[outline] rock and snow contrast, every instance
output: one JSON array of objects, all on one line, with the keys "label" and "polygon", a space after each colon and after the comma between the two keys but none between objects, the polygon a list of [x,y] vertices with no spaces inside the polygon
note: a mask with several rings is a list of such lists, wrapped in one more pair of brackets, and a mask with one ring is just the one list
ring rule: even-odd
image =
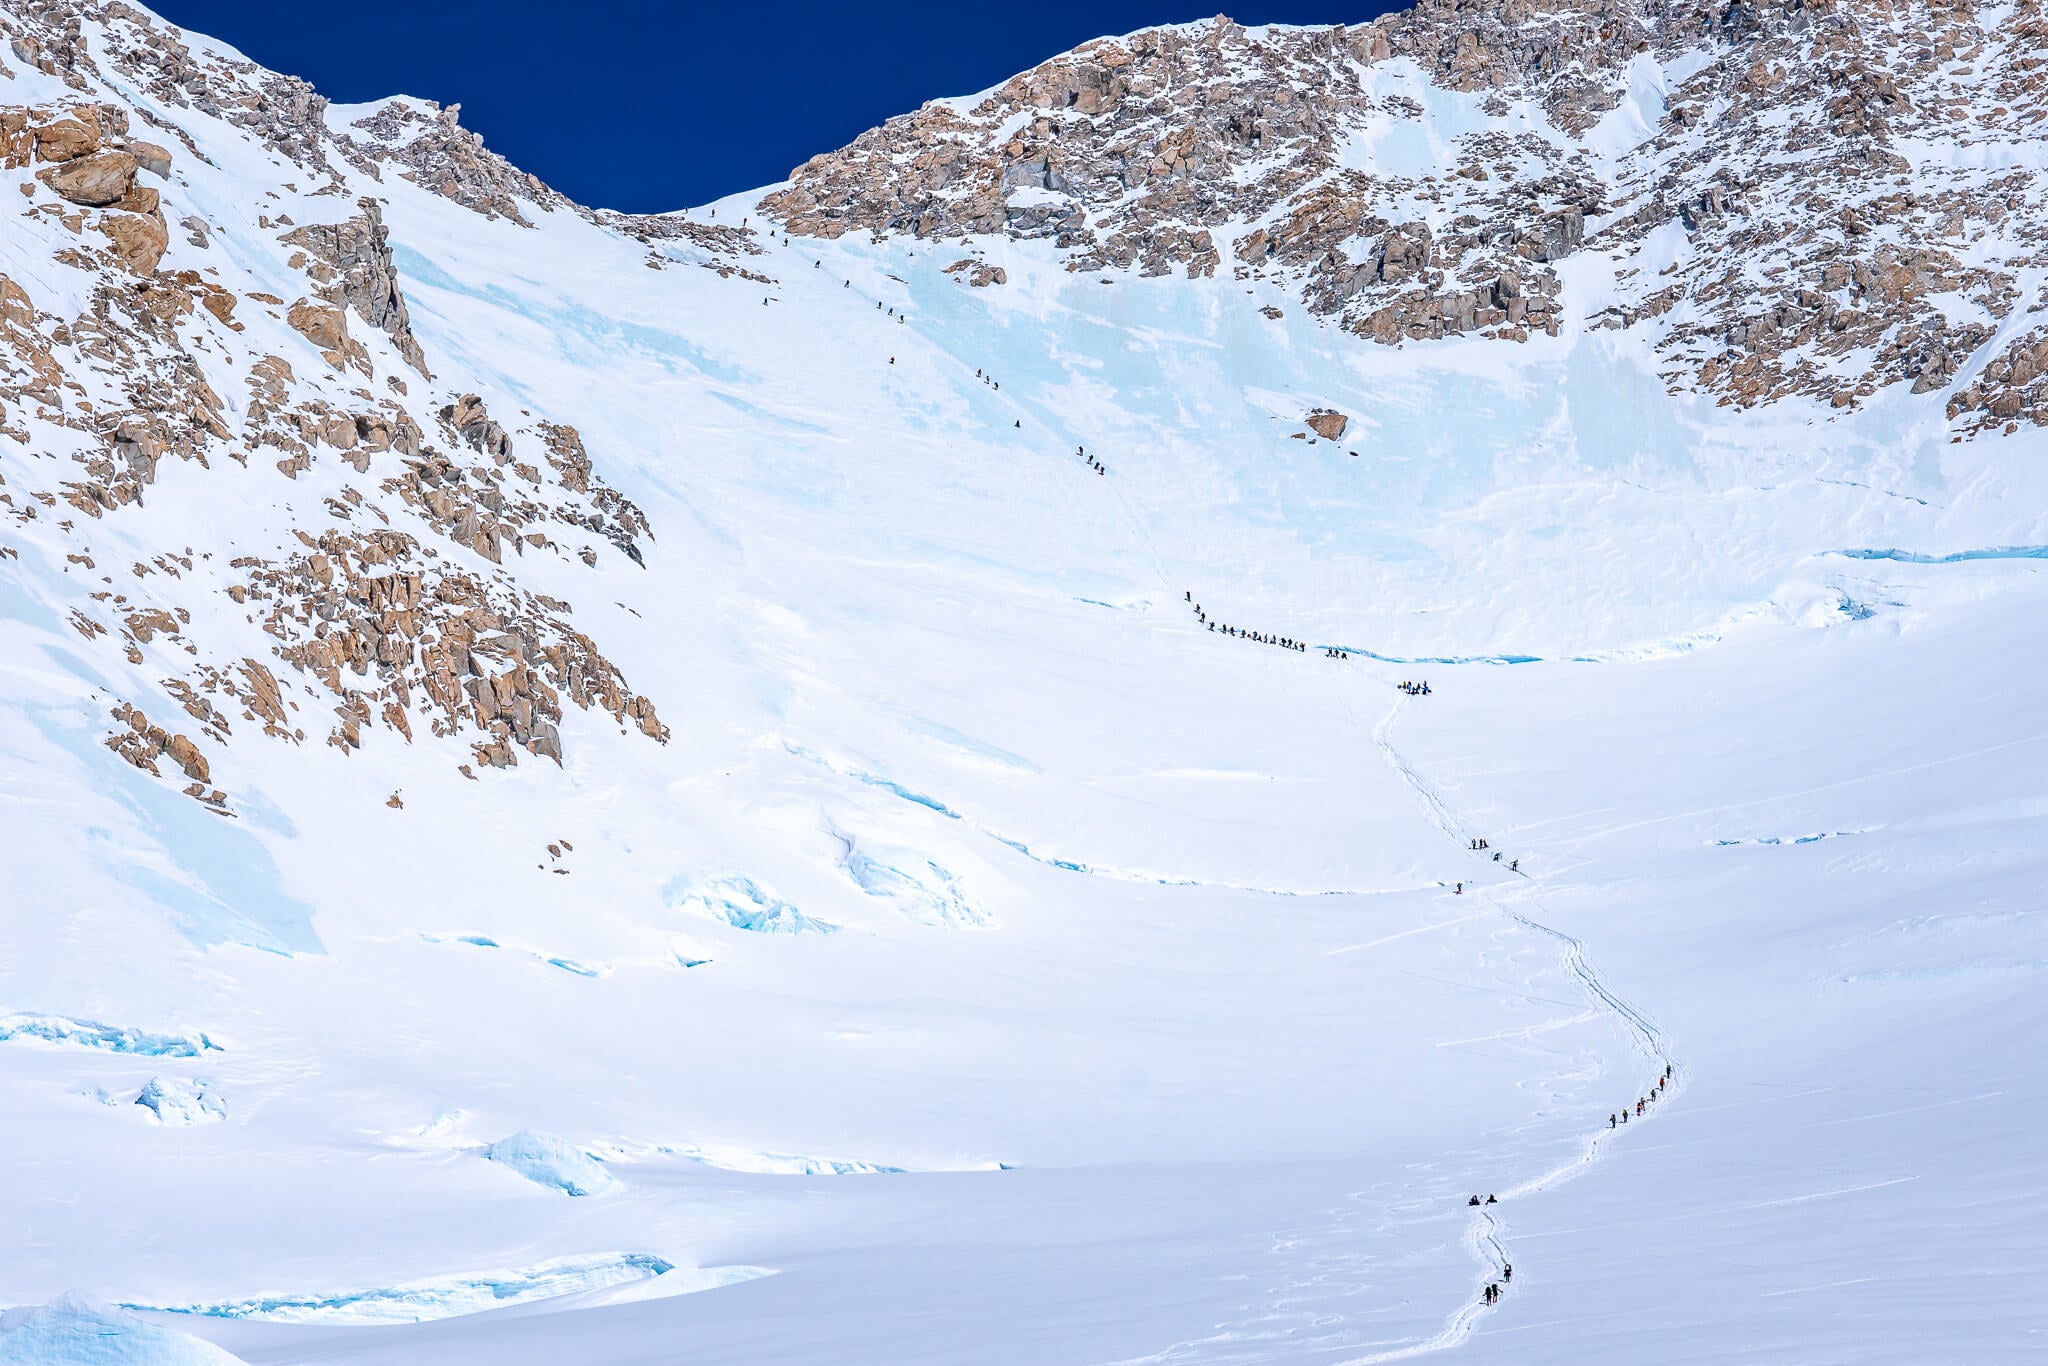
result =
[{"label": "rock and snow contrast", "polygon": [[758,191],[666,216],[582,208],[492,153],[447,110],[410,97],[347,108],[123,0],[0,0],[0,849],[7,887],[0,954],[0,1362],[1163,1362],[2026,1361],[2043,1350],[2041,1072],[2048,769],[2048,24],[2038,3],[1437,0],[1362,28],[1245,28],[1222,19],[1093,42],[979,95],[933,101]]}]

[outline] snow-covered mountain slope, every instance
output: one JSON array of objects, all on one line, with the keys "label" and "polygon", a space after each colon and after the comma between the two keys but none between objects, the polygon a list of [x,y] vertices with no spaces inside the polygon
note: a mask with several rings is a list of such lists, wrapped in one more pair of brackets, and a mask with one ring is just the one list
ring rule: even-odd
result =
[{"label": "snow-covered mountain slope", "polygon": [[1357,31],[1190,26],[1086,46],[979,98],[935,103],[756,193],[673,215],[630,217],[570,205],[417,99],[347,109],[127,3],[1,8],[0,157],[22,189],[0,236],[0,843],[9,885],[0,981],[5,1213],[0,1360],[1375,1361],[1447,1351],[1482,1360],[2023,1360],[2037,1348],[2039,981],[2045,592],[2037,8],[1428,7]]}]

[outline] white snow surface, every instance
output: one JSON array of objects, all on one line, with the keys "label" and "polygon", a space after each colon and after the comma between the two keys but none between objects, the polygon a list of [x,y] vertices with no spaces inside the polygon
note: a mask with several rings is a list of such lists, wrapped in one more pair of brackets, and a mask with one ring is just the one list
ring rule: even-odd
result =
[{"label": "white snow surface", "polygon": [[[460,742],[370,733],[359,755],[241,735],[217,775],[242,819],[211,816],[101,747],[109,696],[173,715],[153,673],[87,665],[63,616],[83,586],[48,528],[10,527],[0,570],[0,847],[9,876],[0,965],[0,1303],[31,1307],[0,1320],[0,1361],[1053,1362],[2028,1361],[2048,1345],[2041,1076],[2048,755],[2048,444],[2034,431],[1950,445],[1938,395],[1738,412],[1666,388],[1628,333],[1374,348],[1219,280],[1072,277],[1043,246],[979,243],[1010,283],[972,290],[915,240],[772,243],[751,284],[552,213],[523,229],[384,178],[401,285],[430,364],[506,411],[570,422],[655,529],[646,565],[525,562],[534,589],[561,597],[675,731],[665,748],[571,709],[566,760],[462,777]],[[331,461],[290,483],[253,466],[168,464],[146,500],[92,531],[111,565],[163,546],[276,546],[339,486]],[[223,123],[178,113],[215,165],[182,156],[167,202],[209,216],[227,247],[203,255],[175,234],[166,269],[270,260],[247,186],[291,179]],[[68,276],[8,235],[0,265],[60,312]],[[94,1100],[155,1087],[212,1122],[155,1125]],[[1409,157],[1451,141],[1462,97],[1435,94]],[[1343,443],[1289,439],[1318,404],[1353,415]],[[353,198],[290,195],[264,211],[331,222]],[[1305,640],[1290,652],[1206,630],[1184,594],[1216,621]],[[602,1200],[554,1194],[586,1169],[613,1183]],[[1609,1129],[1671,1067],[1665,1095]]]}]

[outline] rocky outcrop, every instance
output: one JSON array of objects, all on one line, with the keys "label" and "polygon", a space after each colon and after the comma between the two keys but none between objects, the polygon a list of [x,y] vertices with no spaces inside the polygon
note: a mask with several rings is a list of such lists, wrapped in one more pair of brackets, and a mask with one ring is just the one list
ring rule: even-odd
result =
[{"label": "rocky outcrop", "polygon": [[523,226],[532,226],[521,206],[544,211],[569,205],[567,201],[534,176],[521,171],[483,145],[482,137],[459,126],[460,104],[442,108],[430,102],[388,101],[376,112],[353,123],[360,135],[343,143],[344,154],[359,167],[378,175],[383,164],[398,166],[399,175],[489,218],[503,217]]},{"label": "rocky outcrop", "polygon": [[249,557],[236,563],[249,574],[236,600],[261,606],[264,629],[284,643],[277,652],[286,666],[314,680],[329,698],[335,720],[326,741],[346,752],[362,748],[367,730],[382,726],[411,743],[417,721],[434,737],[468,736],[473,760],[494,767],[515,767],[520,752],[562,761],[562,700],[584,709],[598,708],[656,741],[669,738],[650,700],[633,692],[588,636],[572,627],[569,604],[456,568],[404,533],[333,531],[314,539],[301,533],[303,549],[276,563]]},{"label": "rocky outcrop", "polygon": [[109,239],[111,249],[123,268],[133,275],[147,277],[155,273],[169,245],[168,229],[159,213],[118,212],[104,215],[96,227]]},{"label": "rocky outcrop", "polygon": [[[1349,147],[1377,119],[1413,120],[1422,107],[1375,99],[1360,69],[1404,56],[1462,90],[1541,88],[1556,119],[1578,127],[1619,98],[1618,71],[1645,29],[1630,6],[1561,3],[1519,5],[1499,11],[1433,5],[1359,29],[1249,31],[1224,19],[1090,43],[1011,80],[971,108],[946,100],[890,122],[792,172],[790,187],[764,198],[760,207],[795,231],[830,237],[849,231],[951,238],[993,233],[1054,240],[1075,270],[1135,268],[1145,275],[1214,273],[1221,261],[1213,230],[1232,222],[1266,223],[1232,245],[1253,274],[1270,258],[1317,282],[1306,298],[1321,311],[1338,312],[1360,291],[1419,278],[1427,263],[1427,223],[1383,217],[1373,209],[1414,189],[1412,180],[1340,169]],[[1585,213],[1575,197],[1541,191],[1574,188],[1568,175],[1560,186],[1502,196],[1509,217],[1496,235],[1527,259],[1549,262],[1577,249]],[[1346,242],[1403,227],[1376,261]],[[1562,168],[1569,155],[1545,145],[1536,154]]]},{"label": "rocky outcrop", "polygon": [[[154,144],[126,142],[127,114],[114,106],[81,103],[63,111],[0,108],[0,167],[25,167],[34,163],[51,163],[35,177],[66,204],[101,211],[90,218],[91,227],[107,239],[111,259],[130,274],[143,278],[155,274],[170,240],[157,188],[136,183],[138,170],[148,169],[160,177],[169,171],[169,153]],[[82,228],[87,219],[73,220],[60,214],[60,220]]]},{"label": "rocky outcrop", "polygon": [[[109,747],[227,815],[216,780],[233,745],[320,739],[350,753],[386,733],[399,743],[449,744],[453,760],[511,768],[522,755],[563,759],[562,718],[586,710],[656,742],[669,737],[652,699],[632,689],[564,600],[528,589],[514,567],[523,556],[615,569],[610,549],[641,563],[652,536],[641,511],[601,479],[575,428],[521,416],[502,423],[476,395],[411,398],[404,379],[431,379],[409,315],[379,202],[352,192],[353,216],[303,225],[265,200],[300,195],[290,210],[398,170],[481,214],[524,221],[562,201],[488,152],[446,112],[395,102],[358,137],[329,130],[326,103],[307,86],[196,43],[120,0],[0,14],[0,31],[79,94],[74,100],[0,111],[0,164],[23,173],[22,240],[72,276],[55,316],[22,283],[0,275],[0,439],[32,445],[32,462],[5,461],[0,515],[76,536],[98,519],[120,516],[166,480],[201,478],[223,458],[302,482],[317,469],[319,493],[289,548],[170,547],[126,567],[98,562],[82,543],[71,562],[106,585],[82,597],[71,623],[113,668],[144,669],[193,722],[180,734],[123,705]],[[215,226],[170,175],[176,156],[207,164],[200,144],[164,112],[223,121],[276,160],[277,188],[251,183],[255,228]],[[152,141],[129,137],[131,112],[107,100],[145,89]],[[196,269],[166,269],[167,213],[179,219]],[[221,624],[246,614],[272,644],[266,653]],[[741,232],[714,237],[713,250],[757,251]],[[242,400],[232,426],[216,385],[229,383]],[[304,273],[303,294],[270,292],[291,272]],[[222,593],[236,612],[192,610]],[[388,338],[399,366],[363,344]],[[288,327],[326,361],[319,365],[281,330]],[[251,270],[247,252],[274,255]]]},{"label": "rocky outcrop", "polygon": [[227,814],[225,793],[209,787],[211,773],[208,761],[195,743],[182,733],[175,734],[151,723],[142,711],[122,702],[113,708],[112,714],[119,727],[106,740],[107,746],[130,764],[155,776],[165,776],[157,761],[163,760],[176,768],[189,780],[184,793],[216,813]]},{"label": "rocky outcrop", "polygon": [[978,288],[1008,283],[1008,276],[1005,269],[973,258],[964,258],[945,268],[945,274],[962,276],[970,286]]},{"label": "rocky outcrop", "polygon": [[58,166],[40,173],[38,178],[69,202],[92,207],[106,207],[123,199],[133,186],[138,167],[136,159],[125,151],[105,150],[68,160]]},{"label": "rocky outcrop", "polygon": [[[1974,379],[1950,398],[1946,409],[1951,420],[1961,420],[1969,431],[1992,429],[2015,430],[2019,421],[2048,426],[2048,327],[2039,327],[2014,340],[1984,366]],[[1954,357],[1945,357],[1945,368],[1953,368]]]},{"label": "rocky outcrop", "polygon": [[329,302],[347,307],[371,327],[385,333],[404,360],[425,378],[432,378],[411,326],[403,294],[400,290],[380,206],[371,198],[358,200],[359,214],[343,223],[300,227],[282,239],[288,244],[305,248],[313,258],[309,271]]},{"label": "rocky outcrop", "polygon": [[[1646,333],[1670,381],[1749,406],[1799,394],[1847,407],[1891,383],[1929,394],[1951,388],[2016,300],[2022,274],[2048,266],[2042,232],[2026,211],[2048,197],[2048,174],[2018,148],[2048,115],[2039,57],[2048,29],[2039,0],[1996,11],[1922,2],[1869,7],[1791,0],[1731,7],[1692,0],[1513,0],[1500,6],[1428,0],[1363,27],[1252,30],[1222,19],[1089,43],[1016,77],[978,101],[937,101],[807,162],[759,206],[791,232],[832,238],[851,231],[961,242],[988,235],[1050,242],[1072,270],[1212,273],[1220,250],[1239,279],[1282,282],[1314,313],[1389,346],[1472,334],[1516,341],[1560,332],[1566,315],[1558,263],[1593,256],[1620,296],[1592,324]],[[1613,131],[1588,136],[1625,93],[1628,67],[1639,59],[1683,63],[1688,75],[1643,143],[1620,158]],[[1466,98],[1440,157],[1396,151],[1434,136],[1416,78]],[[1688,239],[1676,264],[1664,256],[1668,229]]]},{"label": "rocky outcrop", "polygon": [[1348,415],[1328,409],[1317,409],[1310,413],[1305,420],[1307,426],[1319,436],[1327,440],[1335,441],[1341,438],[1349,423]]}]

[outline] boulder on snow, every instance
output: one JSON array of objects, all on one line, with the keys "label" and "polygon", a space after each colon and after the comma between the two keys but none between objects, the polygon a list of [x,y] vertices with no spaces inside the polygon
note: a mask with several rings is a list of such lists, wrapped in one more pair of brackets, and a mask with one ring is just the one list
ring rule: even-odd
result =
[{"label": "boulder on snow", "polygon": [[140,168],[160,177],[167,177],[171,163],[171,154],[166,148],[154,143],[137,141],[128,143],[126,149],[137,161]]},{"label": "boulder on snow", "polygon": [[1322,438],[1333,441],[1340,438],[1348,425],[1348,416],[1330,409],[1317,409],[1306,417],[1306,424]]},{"label": "boulder on snow", "polygon": [[323,351],[340,351],[347,336],[345,315],[339,307],[328,302],[301,298],[291,306],[287,315],[288,324]]},{"label": "boulder on snow", "polygon": [[100,147],[100,138],[92,128],[80,120],[67,117],[35,129],[36,149],[39,159],[50,162],[66,162],[91,153]]},{"label": "boulder on snow", "polygon": [[109,212],[97,226],[109,239],[114,254],[131,274],[144,277],[154,274],[168,246],[168,232],[160,217],[150,213]]},{"label": "boulder on snow", "polygon": [[136,158],[125,151],[102,151],[69,161],[41,173],[39,178],[60,196],[74,203],[90,207],[101,207],[114,204],[126,197],[133,185],[138,166]]}]

